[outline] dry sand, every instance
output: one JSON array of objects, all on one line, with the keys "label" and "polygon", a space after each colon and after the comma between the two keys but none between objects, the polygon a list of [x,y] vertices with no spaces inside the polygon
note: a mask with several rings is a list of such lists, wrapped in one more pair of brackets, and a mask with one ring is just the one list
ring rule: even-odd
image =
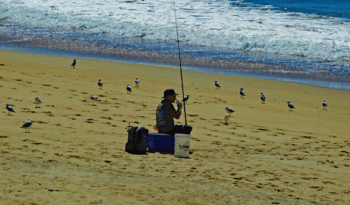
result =
[{"label": "dry sand", "polygon": [[[127,139],[127,127],[130,121],[132,126],[144,126],[152,132],[155,121],[155,111],[165,88],[174,88],[177,92],[181,92],[179,69],[84,59],[77,59],[76,70],[70,66],[72,59],[68,58],[4,51],[0,51],[0,103],[3,107],[0,116],[0,198],[1,204],[349,204],[350,198],[350,138],[350,92],[265,80],[191,72],[184,71],[185,92],[191,96],[186,107],[188,124],[194,127],[190,147],[192,153],[188,160],[158,153],[143,155],[128,154],[124,150]],[[226,105],[235,110],[227,126],[223,120]],[[34,120],[29,133],[19,127],[28,119]],[[5,104],[10,103],[16,112],[8,116]],[[239,95],[239,87],[244,87],[247,95],[243,100]],[[37,95],[42,101],[40,108],[35,108],[34,99]],[[288,111],[287,101],[291,101],[297,108],[292,111]],[[260,103],[260,92],[264,92],[267,99],[265,104]],[[321,104],[324,99],[330,104],[327,110],[323,110]],[[100,77],[105,84],[101,90],[96,84]],[[126,84],[132,85],[134,91],[127,95]],[[220,81],[221,89],[215,89],[214,80]],[[134,82],[137,76],[140,80],[140,87],[136,88]],[[97,101],[90,100],[91,94],[99,97]],[[176,123],[184,124],[183,116]]]}]

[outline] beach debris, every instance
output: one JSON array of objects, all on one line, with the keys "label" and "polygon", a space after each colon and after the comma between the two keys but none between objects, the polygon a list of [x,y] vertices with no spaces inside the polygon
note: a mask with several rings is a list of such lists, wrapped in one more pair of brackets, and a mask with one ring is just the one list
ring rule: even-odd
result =
[{"label": "beach debris", "polygon": [[36,107],[34,108],[39,108],[38,105],[41,104],[41,100],[37,97],[35,97],[35,101]]},{"label": "beach debris", "polygon": [[220,88],[221,87],[218,81],[215,81],[215,84],[216,88]]},{"label": "beach debris", "polygon": [[186,102],[189,98],[189,95],[186,95],[182,100],[182,102]]},{"label": "beach debris", "polygon": [[225,108],[225,109],[229,116],[231,116],[231,113],[236,112],[234,110],[228,107]]},{"label": "beach debris", "polygon": [[95,100],[97,100],[98,97],[92,95],[91,94],[90,99]]},{"label": "beach debris", "polygon": [[324,100],[322,104],[324,111],[327,107],[327,102]]},{"label": "beach debris", "polygon": [[261,97],[260,97],[262,101],[262,103],[265,103],[266,99],[266,98],[263,92],[261,92]]},{"label": "beach debris", "polygon": [[140,80],[138,79],[140,78],[136,78],[135,81],[136,87],[139,87]]},{"label": "beach debris", "polygon": [[229,116],[230,118],[229,114],[226,114],[224,118],[225,124],[227,125],[229,120]]},{"label": "beach debris", "polygon": [[127,93],[131,93],[132,91],[131,87],[128,83],[126,87]]},{"label": "beach debris", "polygon": [[27,133],[28,131],[29,133],[29,127],[32,125],[33,121],[31,120],[29,120],[25,122],[24,123],[21,128],[25,128]]},{"label": "beach debris", "polygon": [[244,98],[245,94],[246,93],[242,90],[245,88],[241,87],[240,90],[241,99],[242,98]]},{"label": "beach debris", "polygon": [[98,82],[98,86],[102,87],[101,88],[102,90],[103,84],[103,83],[101,79],[99,79]]},{"label": "beach debris", "polygon": [[295,109],[294,105],[289,101],[287,103],[290,111],[292,111],[292,109]]},{"label": "beach debris", "polygon": [[76,61],[76,59],[73,59],[73,61],[71,65],[73,68],[74,69],[75,69]]},{"label": "beach debris", "polygon": [[9,103],[8,105],[7,103],[6,108],[8,111],[8,115],[11,115],[11,111],[12,112],[16,113],[15,112],[13,108]]}]

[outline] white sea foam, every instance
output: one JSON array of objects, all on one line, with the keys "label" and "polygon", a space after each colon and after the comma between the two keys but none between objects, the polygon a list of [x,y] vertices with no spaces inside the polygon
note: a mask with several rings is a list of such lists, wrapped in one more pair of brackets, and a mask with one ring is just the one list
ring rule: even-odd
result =
[{"label": "white sea foam", "polygon": [[[232,49],[241,49],[300,56],[323,60],[350,61],[350,23],[338,18],[322,18],[318,16],[299,13],[282,12],[269,6],[259,6],[248,4],[243,5],[241,1],[234,2],[226,0],[176,0],[177,13],[180,39],[190,44],[220,47]],[[64,0],[1,0],[0,5],[0,18],[2,18],[2,24],[16,25],[54,29],[59,32],[71,31],[102,34],[111,36],[140,37],[154,40],[175,41],[176,37],[173,1],[157,0],[132,0],[128,1],[112,0],[76,0],[72,1]]]}]

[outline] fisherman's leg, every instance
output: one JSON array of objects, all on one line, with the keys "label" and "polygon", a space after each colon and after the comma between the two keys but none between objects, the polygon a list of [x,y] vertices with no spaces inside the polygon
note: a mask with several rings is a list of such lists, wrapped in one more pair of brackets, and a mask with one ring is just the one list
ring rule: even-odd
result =
[{"label": "fisherman's leg", "polygon": [[176,125],[172,131],[171,133],[174,133],[173,135],[177,134],[175,133],[183,134],[190,134],[192,130],[192,127],[184,125]]}]

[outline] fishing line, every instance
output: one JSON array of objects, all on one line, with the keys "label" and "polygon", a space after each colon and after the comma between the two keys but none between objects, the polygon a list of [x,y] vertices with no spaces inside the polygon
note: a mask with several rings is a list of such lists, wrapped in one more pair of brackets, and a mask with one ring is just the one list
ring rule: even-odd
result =
[{"label": "fishing line", "polygon": [[[185,97],[184,92],[183,77],[182,72],[181,55],[180,48],[180,44],[178,32],[177,19],[175,3],[175,0],[173,0],[174,9],[175,17],[176,32],[177,36],[177,40],[179,56],[179,63],[181,76],[182,92],[183,98]],[[183,102],[184,111],[185,121],[185,125],[187,125],[186,112],[185,104],[187,103]]]}]

